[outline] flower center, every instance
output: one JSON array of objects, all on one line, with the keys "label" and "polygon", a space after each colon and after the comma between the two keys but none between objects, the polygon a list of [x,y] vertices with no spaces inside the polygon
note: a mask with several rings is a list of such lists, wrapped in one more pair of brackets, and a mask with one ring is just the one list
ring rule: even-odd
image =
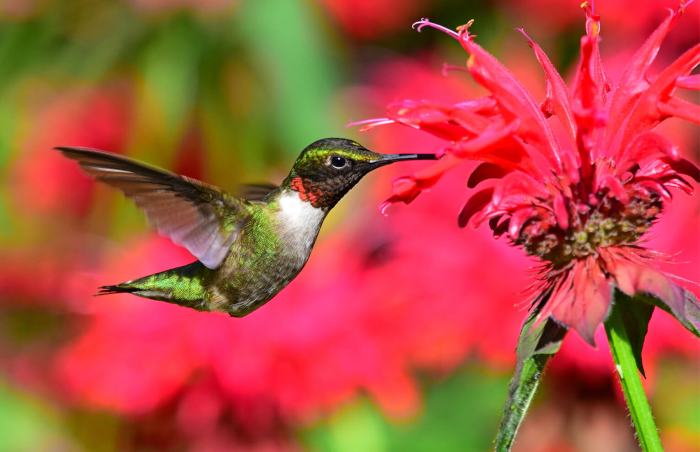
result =
[{"label": "flower center", "polygon": [[558,224],[554,214],[550,211],[542,208],[525,224],[515,241],[516,245],[522,245],[528,254],[537,256],[551,263],[554,268],[566,267],[571,261],[596,254],[599,248],[616,245],[633,244],[648,230],[662,210],[663,206],[661,197],[655,193],[650,193],[639,186],[629,193],[629,199],[623,202],[614,197],[606,190],[593,195],[587,202],[580,201],[574,212],[573,201],[569,203],[568,212],[571,219],[569,226],[564,229]]}]

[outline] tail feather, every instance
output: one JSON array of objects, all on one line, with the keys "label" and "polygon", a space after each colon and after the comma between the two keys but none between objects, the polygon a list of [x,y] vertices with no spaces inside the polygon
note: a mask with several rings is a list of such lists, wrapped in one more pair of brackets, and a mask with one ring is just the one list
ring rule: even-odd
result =
[{"label": "tail feather", "polygon": [[212,271],[205,267],[199,262],[194,263],[161,272],[118,284],[101,286],[95,295],[99,296],[122,293],[129,293],[140,297],[169,302],[202,310],[206,310],[204,301],[206,296],[206,280],[211,277]]},{"label": "tail feather", "polygon": [[122,284],[100,286],[98,291],[94,296],[100,296],[119,293],[132,293],[138,291],[139,289],[135,287],[127,285],[129,283],[120,283]]}]

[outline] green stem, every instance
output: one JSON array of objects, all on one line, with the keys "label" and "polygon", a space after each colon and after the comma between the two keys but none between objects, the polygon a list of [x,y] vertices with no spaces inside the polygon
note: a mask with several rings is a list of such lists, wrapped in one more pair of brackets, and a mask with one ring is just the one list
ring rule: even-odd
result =
[{"label": "green stem", "polygon": [[637,370],[637,366],[632,347],[619,310],[614,308],[605,323],[605,327],[612,354],[628,408],[636,431],[638,440],[643,451],[663,451],[663,449],[653,417]]}]

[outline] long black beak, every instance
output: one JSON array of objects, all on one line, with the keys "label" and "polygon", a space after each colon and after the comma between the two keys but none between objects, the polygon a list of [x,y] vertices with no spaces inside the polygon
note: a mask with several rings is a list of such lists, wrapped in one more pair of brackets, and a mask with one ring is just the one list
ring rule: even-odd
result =
[{"label": "long black beak", "polygon": [[369,162],[377,166],[381,166],[393,163],[398,161],[419,160],[437,160],[437,156],[434,154],[384,154],[379,159]]}]

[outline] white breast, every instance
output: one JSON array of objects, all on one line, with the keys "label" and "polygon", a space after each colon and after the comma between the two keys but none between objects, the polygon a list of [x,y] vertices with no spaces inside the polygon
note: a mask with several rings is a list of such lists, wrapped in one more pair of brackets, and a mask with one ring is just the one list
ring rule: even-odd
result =
[{"label": "white breast", "polygon": [[277,216],[282,236],[285,241],[288,245],[291,252],[301,259],[303,264],[308,257],[326,213],[323,209],[314,207],[308,202],[302,201],[296,191],[288,190],[281,194],[279,200],[279,205],[280,209]]}]

